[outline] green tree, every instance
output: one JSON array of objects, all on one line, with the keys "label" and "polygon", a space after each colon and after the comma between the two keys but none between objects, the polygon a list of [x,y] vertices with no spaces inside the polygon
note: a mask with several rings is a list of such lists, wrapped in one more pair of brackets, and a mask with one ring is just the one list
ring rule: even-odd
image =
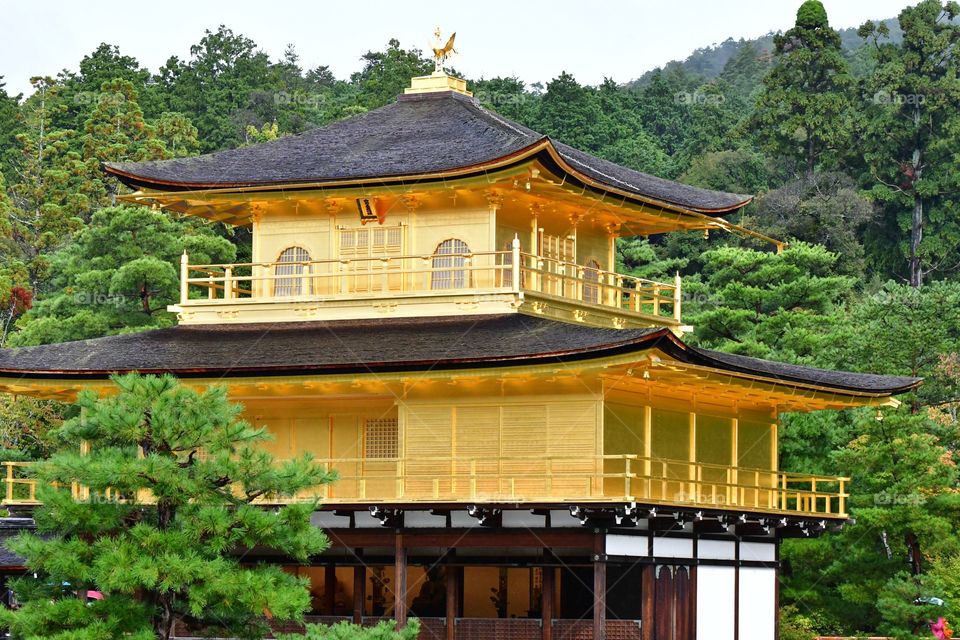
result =
[{"label": "green tree", "polygon": [[870,295],[863,297],[851,306],[848,324],[853,329],[840,341],[837,355],[841,360],[862,370],[926,378],[925,382],[913,397],[907,399],[916,411],[926,405],[936,405],[957,396],[952,384],[937,373],[944,354],[960,352],[960,284],[953,282],[934,282],[918,290],[907,285],[888,282]]},{"label": "green tree", "polygon": [[637,107],[644,129],[661,147],[671,157],[680,151],[689,134],[690,118],[688,105],[696,98],[696,90],[702,83],[702,78],[687,73],[680,67],[672,69],[658,70],[640,91]]},{"label": "green tree", "polygon": [[412,618],[403,629],[397,631],[395,621],[384,621],[373,627],[364,627],[345,622],[341,622],[330,626],[312,624],[306,626],[306,634],[284,634],[277,637],[281,640],[417,640],[420,629],[420,622]]},{"label": "green tree", "polygon": [[525,84],[519,79],[515,77],[496,77],[489,79],[481,79],[472,82],[470,86],[477,100],[485,107],[501,114],[508,118],[533,128],[539,108],[540,94],[527,90]]},{"label": "green tree", "polygon": [[272,92],[275,86],[271,84],[270,62],[268,56],[259,50],[252,40],[221,25],[216,32],[206,31],[199,43],[191,47],[189,61],[184,62],[173,56],[160,70],[157,79],[162,93],[167,99],[163,110],[187,114],[198,129],[202,152],[206,152],[239,146],[247,124],[263,124],[249,121],[244,114],[249,110],[253,93],[259,90]]},{"label": "green tree", "polygon": [[905,637],[922,632],[925,621],[935,617],[938,607],[916,604],[918,598],[940,594],[927,590],[924,574],[931,562],[954,556],[960,551],[960,542],[955,533],[960,520],[955,489],[958,471],[947,443],[956,441],[956,423],[943,427],[932,422],[927,416],[902,409],[875,415],[873,411],[857,411],[852,441],[832,456],[832,465],[851,476],[849,506],[855,524],[847,525],[842,532],[813,541],[785,541],[781,553],[792,574],[782,589],[784,601],[816,613],[826,620],[818,631],[832,635],[877,634]]},{"label": "green tree", "polygon": [[11,336],[11,343],[18,345],[37,344],[89,338],[132,329],[139,330],[171,326],[176,320],[165,308],[179,299],[179,261],[183,252],[204,263],[221,263],[234,261],[236,249],[229,241],[215,234],[211,228],[196,221],[177,222],[166,213],[138,206],[123,205],[99,210],[93,217],[89,226],[78,233],[74,242],[53,256],[50,292],[39,298],[33,308],[18,321],[19,331]]},{"label": "green tree", "polygon": [[0,225],[8,230],[8,248],[12,258],[23,262],[29,270],[32,289],[37,290],[46,273],[47,265],[46,255],[62,246],[74,231],[82,226],[99,194],[100,184],[89,180],[88,168],[77,148],[77,134],[71,129],[57,129],[54,124],[56,116],[66,108],[60,95],[61,86],[50,77],[36,77],[31,80],[35,91],[22,108],[23,128],[16,136],[17,146],[16,181],[9,186],[10,205],[2,212],[6,219]]},{"label": "green tree", "polygon": [[16,140],[15,136],[20,127],[19,114],[20,110],[19,105],[22,95],[8,95],[2,75],[0,77],[0,171],[8,181],[13,178],[12,163]]},{"label": "green tree", "polygon": [[146,118],[150,119],[158,117],[162,111],[162,97],[158,92],[159,88],[152,81],[152,74],[134,57],[122,54],[117,46],[102,42],[96,49],[82,58],[79,63],[79,73],[64,71],[58,76],[67,107],[57,124],[62,128],[82,130],[87,119],[103,98],[102,85],[117,80],[121,80],[131,83],[138,96],[138,102],[143,109]]},{"label": "green tree", "polygon": [[765,79],[752,117],[748,125],[764,149],[775,156],[794,161],[808,178],[821,163],[835,158],[837,152],[846,148],[852,136],[852,81],[847,71],[838,33],[829,26],[826,12],[819,0],[806,0],[798,11],[794,28],[774,37],[776,61]]},{"label": "green tree", "polygon": [[703,153],[694,158],[679,180],[684,183],[709,189],[745,194],[756,194],[766,190],[772,178],[766,158],[761,154],[748,149],[738,149]]},{"label": "green tree", "polygon": [[960,39],[960,26],[956,21],[960,8],[957,3],[924,0],[915,6],[904,9],[898,19],[904,38],[901,45],[880,41],[889,31],[885,25],[868,22],[860,28],[860,34],[874,43],[875,71],[866,81],[865,124],[859,153],[865,161],[865,182],[872,185],[871,194],[887,209],[887,242],[879,250],[906,258],[907,279],[913,287],[919,287],[927,274],[949,267],[960,243],[960,227],[957,223],[954,195],[960,182],[955,169],[960,143],[960,64],[955,50]]},{"label": "green tree", "polygon": [[853,179],[841,172],[823,171],[808,177],[792,179],[762,195],[748,215],[755,228],[769,235],[784,240],[797,239],[810,243],[820,244],[838,256],[837,267],[841,273],[862,278],[865,270],[863,239],[866,227],[875,221],[876,213],[873,203],[863,196]]},{"label": "green tree", "polygon": [[410,85],[411,77],[427,75],[432,72],[435,63],[423,57],[421,50],[414,48],[408,50],[401,48],[399,40],[390,39],[385,50],[377,52],[369,51],[362,56],[363,69],[351,75],[351,83],[355,85],[359,92],[359,103],[366,109],[373,109],[392,102]]},{"label": "green tree", "polygon": [[693,287],[690,320],[696,328],[695,337],[700,344],[725,351],[796,362],[810,362],[837,338],[830,329],[840,321],[843,302],[849,294],[854,283],[852,278],[835,274],[836,256],[822,247],[798,242],[789,246],[780,254],[759,250],[724,247],[706,252],[702,257],[704,262],[702,287]]},{"label": "green tree", "polygon": [[[57,434],[66,448],[34,467],[43,505],[34,512],[39,533],[23,533],[10,544],[38,576],[20,579],[15,588],[24,602],[19,610],[0,613],[0,621],[18,636],[36,638],[170,638],[178,622],[203,633],[258,639],[267,632],[267,616],[279,621],[300,620],[310,601],[305,579],[286,574],[278,565],[243,566],[236,549],[271,548],[302,564],[328,545],[325,535],[309,521],[316,502],[297,498],[333,478],[308,455],[280,464],[258,444],[268,437],[264,429],[254,429],[240,418],[241,406],[229,402],[224,387],[195,391],[171,377],[130,375],[114,378],[117,393],[103,398],[88,390],[79,395],[80,417],[67,421]],[[88,604],[71,592],[96,589],[108,597]],[[290,501],[285,507],[267,509],[256,504],[262,497]],[[71,494],[71,484],[84,487],[80,498]],[[88,443],[88,453],[81,454],[81,443]]]}]

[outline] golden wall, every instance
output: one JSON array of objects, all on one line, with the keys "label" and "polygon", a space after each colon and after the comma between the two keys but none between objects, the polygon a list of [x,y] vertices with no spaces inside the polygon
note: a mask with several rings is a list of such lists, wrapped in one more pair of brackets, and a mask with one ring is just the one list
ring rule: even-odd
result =
[{"label": "golden wall", "polygon": [[[483,387],[455,392],[430,383],[402,400],[376,396],[351,400],[285,399],[247,401],[246,415],[253,424],[267,427],[274,438],[264,445],[280,460],[308,451],[330,463],[342,477],[322,496],[327,500],[494,500],[579,499],[633,495],[647,499],[703,502],[703,492],[711,493],[709,502],[754,500],[777,481],[776,419],[769,413],[742,411],[736,413],[701,403],[695,408],[678,400],[649,400],[633,394],[612,392],[605,398],[585,388],[569,387],[560,395],[493,394]],[[748,494],[728,495],[739,483],[748,487]]]}]

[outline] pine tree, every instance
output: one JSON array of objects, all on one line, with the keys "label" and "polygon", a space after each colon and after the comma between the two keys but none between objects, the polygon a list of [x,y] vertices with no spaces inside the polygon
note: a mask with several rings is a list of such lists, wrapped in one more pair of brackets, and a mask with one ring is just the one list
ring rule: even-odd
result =
[{"label": "pine tree", "polygon": [[776,62],[766,78],[749,125],[766,151],[776,156],[793,160],[808,178],[818,166],[847,147],[852,135],[851,96],[852,83],[842,54],[839,34],[829,26],[826,12],[819,0],[808,0],[799,8],[795,27],[774,38]]},{"label": "pine tree", "polygon": [[908,280],[913,287],[920,287],[926,275],[941,269],[954,268],[956,250],[960,244],[960,227],[957,223],[955,197],[960,181],[955,169],[960,143],[960,60],[955,51],[960,42],[959,3],[926,0],[904,10],[898,18],[904,39],[900,45],[880,41],[890,32],[885,25],[868,22],[860,28],[860,34],[872,41],[877,68],[866,83],[865,124],[860,152],[865,160],[864,176],[875,199],[885,204],[888,214],[889,243],[883,243],[880,249],[907,261]]},{"label": "pine tree", "polygon": [[822,247],[796,242],[779,254],[767,251],[726,247],[707,251],[701,257],[704,263],[701,283],[691,282],[689,319],[696,328],[695,339],[704,346],[741,354],[797,362],[808,362],[815,357],[821,365],[832,366],[837,364],[822,362],[833,346],[837,326],[841,323],[842,302],[849,294],[854,283],[853,278],[837,275],[834,268],[838,257]]},{"label": "pine tree", "polygon": [[[67,421],[57,434],[65,449],[35,466],[41,505],[35,513],[39,533],[23,533],[8,545],[24,557],[36,577],[21,578],[14,587],[24,604],[19,610],[0,613],[0,621],[19,637],[169,639],[176,624],[186,624],[197,633],[248,638],[264,637],[268,618],[280,621],[301,619],[310,602],[305,580],[289,574],[276,565],[243,566],[238,550],[273,549],[300,563],[327,547],[326,536],[309,521],[316,501],[302,498],[333,478],[308,455],[280,463],[258,444],[266,438],[265,430],[253,428],[240,418],[241,407],[228,401],[225,388],[215,387],[197,391],[170,377],[127,375],[114,378],[116,394],[99,397],[90,390],[79,395],[80,417]],[[77,595],[90,589],[107,595],[88,604]],[[269,510],[257,502],[265,498],[290,504]]]},{"label": "pine tree", "polygon": [[236,257],[236,247],[199,220],[176,220],[166,213],[139,206],[123,205],[101,209],[95,213],[88,226],[76,235],[74,242],[51,256],[51,275],[47,292],[17,323],[18,331],[11,335],[11,343],[19,346],[90,338],[126,330],[159,328],[173,325],[176,317],[165,308],[179,299],[179,260],[184,251],[206,264],[232,262]]}]

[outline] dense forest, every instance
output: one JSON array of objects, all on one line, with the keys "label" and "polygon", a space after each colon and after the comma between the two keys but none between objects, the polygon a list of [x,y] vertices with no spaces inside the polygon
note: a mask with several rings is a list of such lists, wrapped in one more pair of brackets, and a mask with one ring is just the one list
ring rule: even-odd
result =
[{"label": "dense forest", "polygon": [[[866,633],[929,637],[928,619],[960,617],[960,496],[956,460],[960,379],[960,36],[958,3],[924,0],[891,20],[837,33],[817,0],[801,5],[794,28],[754,41],[730,40],[624,84],[608,79],[598,86],[584,86],[568,73],[531,87],[512,77],[468,79],[477,99],[486,106],[561,141],[628,167],[702,187],[757,195],[735,222],[790,243],[783,252],[733,235],[695,233],[631,239],[618,244],[620,269],[660,279],[679,271],[684,279],[686,320],[696,328],[690,340],[712,348],[816,366],[925,377],[925,384],[897,409],[785,416],[781,433],[783,469],[851,476],[853,525],[815,539],[790,541],[783,546],[782,639]],[[171,58],[158,70],[145,69],[134,57],[105,42],[80,61],[77,70],[33,79],[31,95],[0,95],[0,344],[9,348],[169,326],[176,321],[165,309],[177,296],[177,263],[185,248],[201,262],[228,262],[250,251],[245,231],[171,216],[161,211],[116,204],[120,186],[100,171],[104,161],[164,159],[247,145],[300,132],[395,101],[412,76],[430,72],[433,63],[395,40],[362,56],[362,70],[343,80],[324,66],[304,70],[293,46],[274,61],[251,40],[223,26],[205,33],[186,59]],[[75,408],[23,398],[0,400],[0,453],[8,458],[44,456],[57,444],[46,434]]]}]

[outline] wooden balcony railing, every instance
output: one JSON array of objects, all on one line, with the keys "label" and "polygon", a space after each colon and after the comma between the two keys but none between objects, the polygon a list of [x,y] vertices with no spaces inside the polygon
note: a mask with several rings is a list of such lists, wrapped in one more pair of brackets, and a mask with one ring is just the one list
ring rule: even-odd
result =
[{"label": "wooden balcony railing", "polygon": [[[342,459],[321,461],[327,468],[338,472],[339,480],[303,494],[298,499],[319,498],[324,504],[443,503],[503,502],[522,503],[628,502],[837,517],[846,516],[846,477],[826,477],[671,460],[654,459],[631,455],[593,457],[504,457],[484,459],[444,457],[430,457],[411,459]],[[4,505],[37,504],[35,481],[26,474],[30,463],[4,462]],[[73,496],[80,501],[92,497],[84,487],[72,486]],[[291,502],[291,498],[266,498],[265,504]],[[117,499],[108,495],[101,499]]]},{"label": "wooden balcony railing", "polygon": [[182,257],[180,303],[181,307],[270,301],[310,301],[441,296],[464,294],[533,292],[584,305],[611,308],[681,323],[681,285],[679,275],[670,283],[663,283],[521,252],[517,242],[511,251],[502,251],[415,256],[403,255],[286,262],[260,262],[225,264],[190,264],[187,254]]}]

